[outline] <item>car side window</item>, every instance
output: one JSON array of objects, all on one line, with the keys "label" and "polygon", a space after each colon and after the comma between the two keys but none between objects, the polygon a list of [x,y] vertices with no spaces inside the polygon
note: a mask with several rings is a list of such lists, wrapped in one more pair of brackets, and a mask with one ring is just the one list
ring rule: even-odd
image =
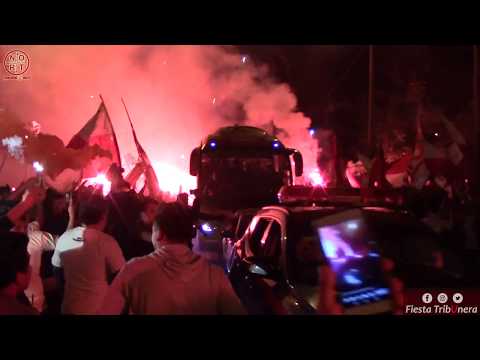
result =
[{"label": "car side window", "polygon": [[[264,237],[266,229],[270,223],[270,219],[260,218],[257,222],[254,229],[252,230],[251,235],[248,240],[247,256],[261,256],[261,242]],[[254,219],[252,222],[256,221]]]},{"label": "car side window", "polygon": [[246,230],[252,219],[253,215],[240,215],[238,221],[235,235],[237,239],[244,235]]}]

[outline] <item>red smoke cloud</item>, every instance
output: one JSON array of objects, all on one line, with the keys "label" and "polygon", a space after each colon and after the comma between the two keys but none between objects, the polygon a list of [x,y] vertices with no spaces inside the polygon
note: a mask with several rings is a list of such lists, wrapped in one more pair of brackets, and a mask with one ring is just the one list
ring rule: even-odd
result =
[{"label": "red smoke cloud", "polygon": [[[20,49],[28,54],[30,61],[30,67],[26,75],[31,79],[19,81],[11,80],[0,81],[0,107],[16,113],[26,122],[36,121],[41,124],[43,132],[57,135],[66,143],[96,111],[100,101],[98,95],[102,93],[118,137],[119,146],[123,156],[136,153],[129,126],[120,98],[124,98],[131,114],[139,139],[153,162],[168,163],[188,172],[188,160],[191,150],[200,143],[201,138],[219,127],[236,123],[264,126],[273,120],[277,127],[284,129],[289,136],[278,135],[288,146],[298,148],[304,155],[306,167],[315,167],[315,146],[307,131],[311,121],[296,110],[297,99],[286,84],[278,84],[270,77],[266,66],[242,61],[242,57],[233,47],[203,46],[48,46],[0,46],[0,55],[4,56],[11,49]],[[5,182],[5,169],[0,175],[0,183]]]}]

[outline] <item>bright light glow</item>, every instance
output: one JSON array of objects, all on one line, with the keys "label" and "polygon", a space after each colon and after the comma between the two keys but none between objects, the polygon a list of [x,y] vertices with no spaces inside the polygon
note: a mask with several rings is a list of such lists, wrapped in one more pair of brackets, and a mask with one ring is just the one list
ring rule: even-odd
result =
[{"label": "bright light glow", "polygon": [[358,225],[357,222],[353,221],[347,223],[347,229],[351,230],[355,230],[358,229]]},{"label": "bright light glow", "polygon": [[344,275],[343,278],[346,283],[352,285],[358,285],[362,284],[362,282],[356,275],[351,273],[348,273]]},{"label": "bright light glow", "polygon": [[333,227],[324,227],[319,229],[320,235],[321,240],[322,238],[322,246],[325,254],[327,258],[331,259],[351,257],[355,254],[351,246],[342,239],[340,231],[339,231]]},{"label": "bright light glow", "polygon": [[92,95],[89,97],[92,99],[95,97]]},{"label": "bright light glow", "polygon": [[23,158],[23,139],[20,137],[16,135],[2,139],[2,145],[7,147],[7,150],[10,155],[16,159],[19,160]]},{"label": "bright light glow", "polygon": [[[377,300],[382,297],[389,294],[390,292],[388,288],[380,288],[376,289],[372,288],[366,288],[368,289],[372,289],[372,291],[370,291],[359,293],[356,291],[351,293],[355,293],[355,295],[344,297],[343,300],[344,303],[357,303],[362,300],[367,301],[371,299]],[[348,283],[346,279],[347,276],[344,276],[344,280]],[[354,280],[349,277],[349,281],[350,280],[356,281]],[[360,279],[355,279],[358,280]]]},{"label": "bright light glow", "polygon": [[255,264],[250,267],[250,271],[253,273],[261,275],[267,275],[267,272],[263,269],[257,265],[256,266]]},{"label": "bright light glow", "polygon": [[324,177],[321,175],[319,170],[318,169],[312,170],[309,175],[309,177],[310,181],[313,186],[318,186],[325,187],[326,185],[326,183]]},{"label": "bright light glow", "polygon": [[216,142],[212,141],[210,143],[210,147],[215,148],[216,146]]},{"label": "bright light glow", "polygon": [[277,142],[274,142],[273,145],[274,148],[279,148],[280,146],[281,145]]},{"label": "bright light glow", "polygon": [[42,164],[41,164],[37,161],[36,160],[33,164],[33,166],[36,172],[40,173],[44,171],[44,168]]},{"label": "bright light glow", "polygon": [[354,258],[363,258],[362,254],[357,254],[353,249],[342,237],[342,233],[334,226],[326,226],[318,229],[319,236],[321,240],[321,244],[325,255],[332,263],[344,263]]},{"label": "bright light glow", "polygon": [[15,189],[17,188],[13,187],[11,188],[12,192],[15,192],[17,190]]},{"label": "bright light glow", "polygon": [[251,222],[249,226],[249,231],[252,232],[254,230],[257,223],[257,220],[256,222],[254,218],[254,221]]},{"label": "bright light glow", "polygon": [[99,174],[95,177],[91,178],[86,178],[85,185],[88,186],[94,186],[101,185],[102,187],[102,191],[104,196],[108,195],[111,189],[111,182],[106,178],[105,174]]},{"label": "bright light glow", "polygon": [[438,137],[440,135],[438,134],[440,133],[436,132],[435,131],[434,136]]},{"label": "bright light glow", "polygon": [[315,133],[315,130],[314,129],[310,129],[309,132],[309,133],[312,137]]},{"label": "bright light glow", "polygon": [[375,294],[379,296],[388,295],[390,292],[388,288],[380,288],[376,290],[375,289]]},{"label": "bright light glow", "polygon": [[247,56],[242,56],[241,60],[243,64],[244,62],[244,65],[247,61]]},{"label": "bright light glow", "polygon": [[196,187],[196,178],[190,175],[186,172],[170,164],[162,162],[156,162],[152,164],[158,180],[159,182],[159,188],[164,192],[166,192],[172,195],[177,195],[181,189],[186,192]]},{"label": "bright light glow", "polygon": [[216,102],[216,98],[214,97],[212,101],[213,106]]},{"label": "bright light glow", "polygon": [[209,233],[213,232],[213,228],[207,223],[203,223],[201,226],[202,230],[206,233]]}]

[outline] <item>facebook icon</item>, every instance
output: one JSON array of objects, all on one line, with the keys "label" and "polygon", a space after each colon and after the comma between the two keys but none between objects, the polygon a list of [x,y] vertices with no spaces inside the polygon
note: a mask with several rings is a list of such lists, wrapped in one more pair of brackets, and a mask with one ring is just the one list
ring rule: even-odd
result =
[{"label": "facebook icon", "polygon": [[429,293],[424,293],[422,296],[422,301],[426,304],[431,303],[433,299],[433,296]]}]

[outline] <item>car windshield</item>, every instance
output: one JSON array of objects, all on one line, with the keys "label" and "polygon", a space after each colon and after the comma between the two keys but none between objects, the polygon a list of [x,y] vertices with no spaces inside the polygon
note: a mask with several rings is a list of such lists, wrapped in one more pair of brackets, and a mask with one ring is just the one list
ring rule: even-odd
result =
[{"label": "car windshield", "polygon": [[288,156],[273,155],[261,157],[215,156],[203,155],[199,183],[203,203],[222,209],[234,210],[272,203],[276,202],[276,196],[278,191],[283,184],[289,184],[290,172]]},{"label": "car windshield", "polygon": [[[377,257],[381,254],[394,260],[396,264],[411,265],[423,265],[430,266],[434,263],[433,253],[438,251],[437,238],[423,224],[408,216],[395,213],[379,213],[364,211],[361,218],[343,221],[333,225],[319,226],[326,214],[297,214],[292,222],[293,232],[299,235],[290,237],[292,241],[287,244],[287,268],[289,278],[298,292],[312,307],[316,308],[318,301],[318,267],[325,263],[324,253],[333,268],[341,262],[355,261],[367,257]],[[342,291],[348,290],[351,284],[337,283],[337,290]],[[320,237],[327,240],[321,245]]]}]

